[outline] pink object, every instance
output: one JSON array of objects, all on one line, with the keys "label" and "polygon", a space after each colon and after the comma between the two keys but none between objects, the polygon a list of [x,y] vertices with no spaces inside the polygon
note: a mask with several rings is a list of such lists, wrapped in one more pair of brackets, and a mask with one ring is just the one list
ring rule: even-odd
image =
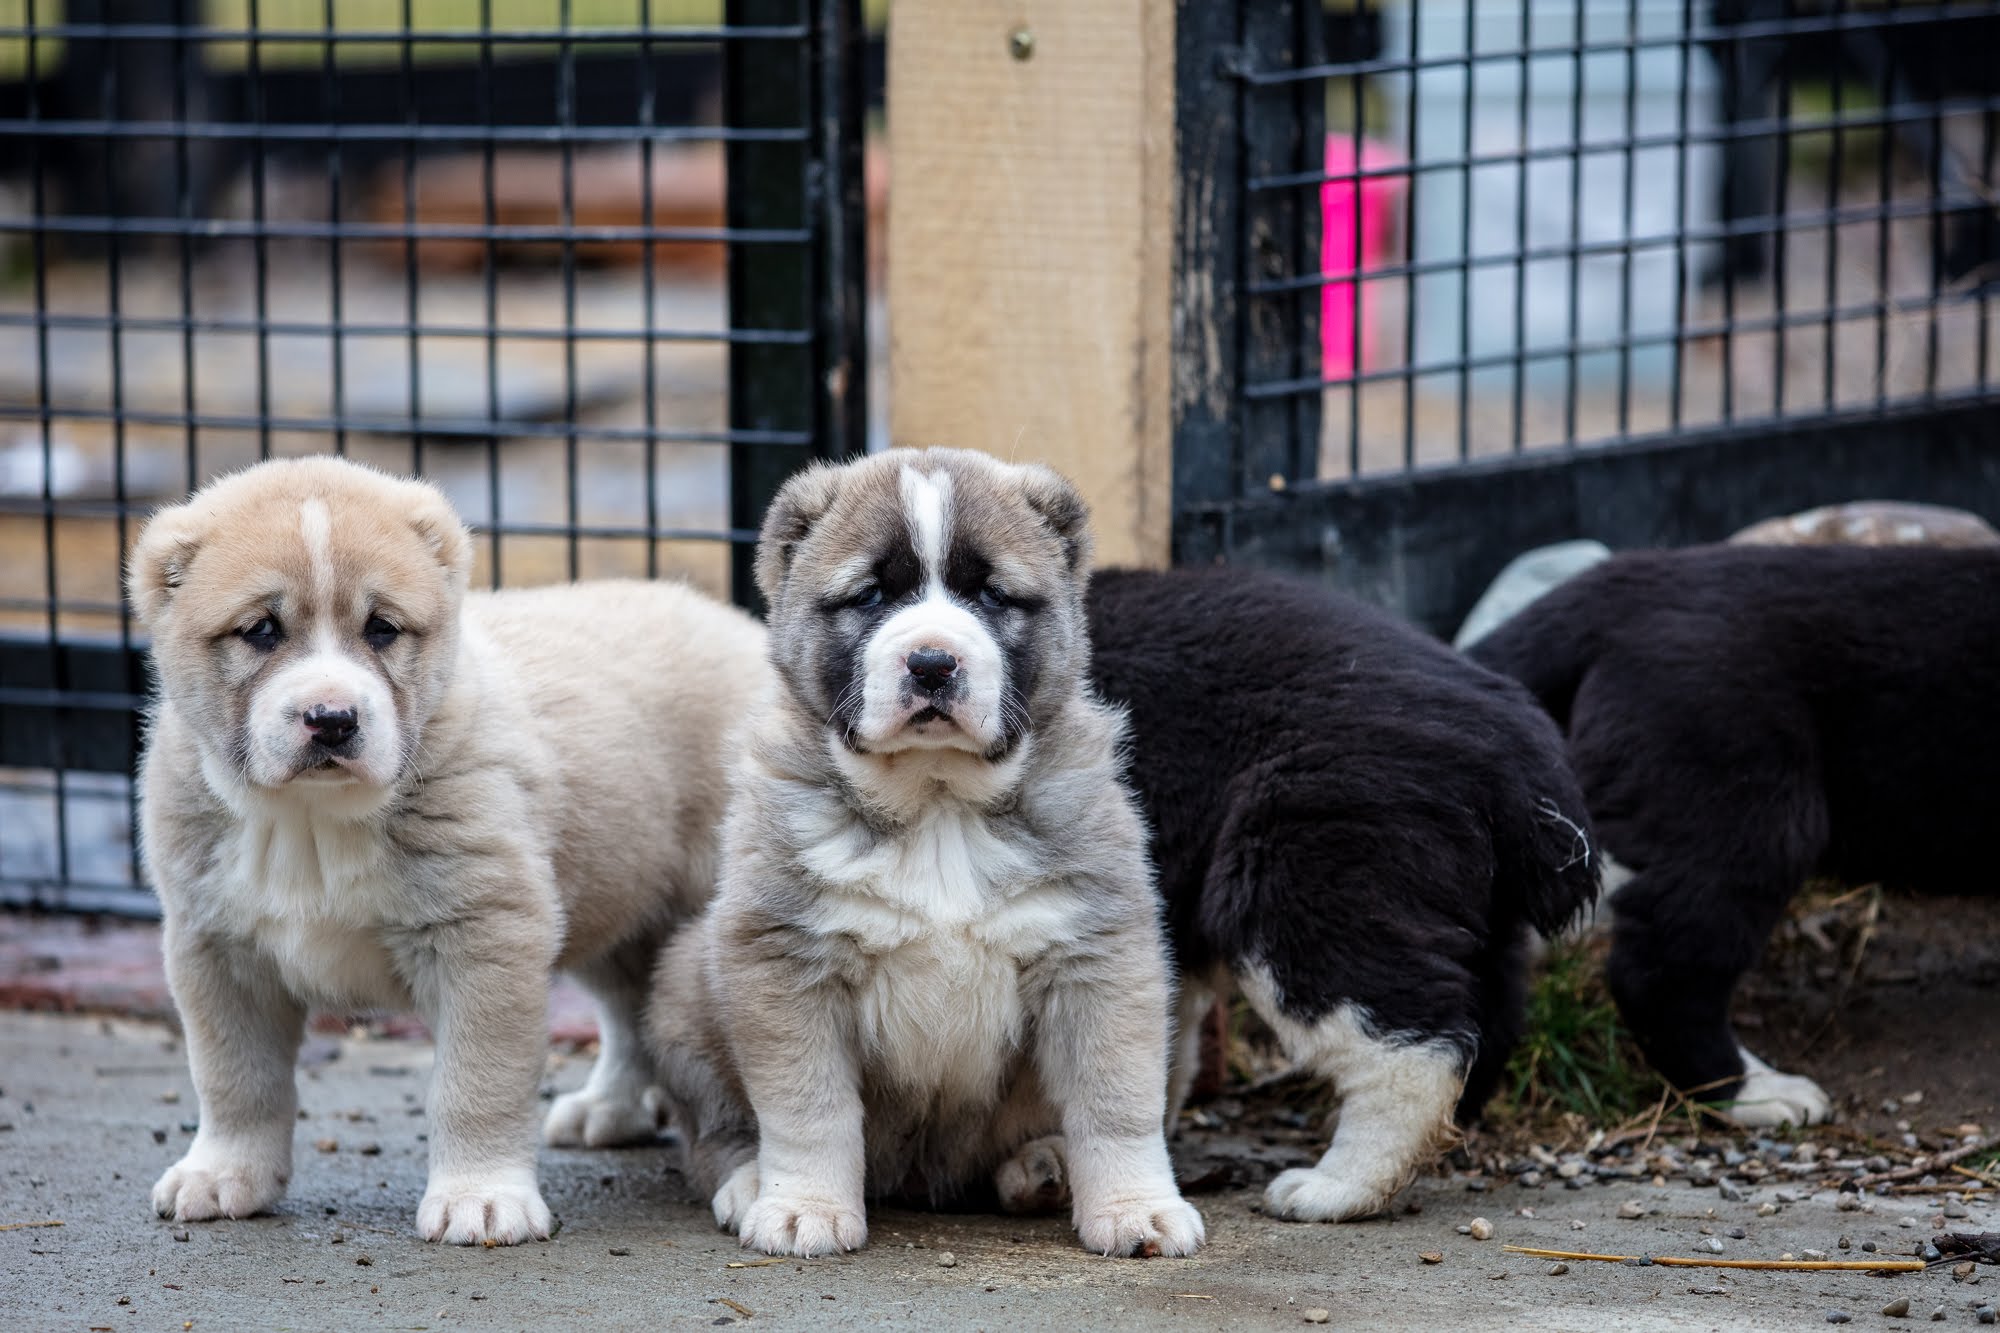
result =
[{"label": "pink object", "polygon": [[[1323,379],[1350,378],[1355,372],[1355,288],[1362,286],[1359,323],[1361,367],[1366,370],[1374,365],[1373,291],[1351,280],[1358,267],[1362,276],[1384,264],[1397,208],[1407,185],[1407,175],[1370,176],[1357,181],[1354,172],[1379,170],[1400,165],[1400,157],[1386,145],[1345,135],[1327,136],[1324,172],[1331,178],[1321,184],[1322,241],[1321,262],[1323,275],[1331,280],[1322,287],[1321,335]],[[1356,162],[1357,142],[1360,148],[1359,167]]]}]

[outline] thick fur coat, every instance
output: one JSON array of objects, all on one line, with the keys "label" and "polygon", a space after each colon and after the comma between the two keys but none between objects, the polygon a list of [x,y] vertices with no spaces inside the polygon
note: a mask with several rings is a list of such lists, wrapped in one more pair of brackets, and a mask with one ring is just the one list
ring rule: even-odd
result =
[{"label": "thick fur coat", "polygon": [[955,450],[899,450],[794,477],[770,509],[758,550],[758,581],[769,603],[775,696],[758,714],[736,775],[721,888],[708,916],[669,947],[649,1025],[698,1188],[711,1195],[717,1221],[759,1250],[810,1255],[862,1245],[868,1196],[940,1200],[995,1187],[1009,1207],[1069,1207],[1083,1242],[1100,1253],[1190,1252],[1203,1241],[1202,1221],[1177,1193],[1162,1133],[1171,991],[1139,813],[1120,778],[1121,717],[1090,693],[1083,603],[1089,544],[1082,502],[1055,473]]},{"label": "thick fur coat", "polygon": [[559,1100],[546,1119],[552,1142],[600,1144],[653,1136],[659,1113],[651,1063],[637,1037],[637,1018],[662,938],[713,892],[727,733],[761,684],[763,631],[748,617],[679,585],[616,583],[491,594],[466,592],[472,545],[460,521],[434,488],[331,458],[270,462],[221,480],[150,521],[130,561],[132,604],[151,631],[159,687],[140,776],[142,854],[163,906],[165,959],[201,1104],[200,1128],[186,1156],[158,1181],[153,1205],[178,1221],[244,1216],[273,1207],[289,1181],[296,1100],[292,1066],[309,1008],[414,1008],[429,1020],[440,1047],[430,1101],[430,1178],[417,1226],[431,1240],[510,1243],[548,1235],[552,1220],[536,1184],[534,1127],[550,968],[573,971],[599,999],[604,1051],[586,1087]]},{"label": "thick fur coat", "polygon": [[1609,983],[1627,1023],[1660,1073],[1748,1123],[1812,1122],[1830,1114],[1829,1098],[1808,1080],[1774,1072],[1738,1043],[1728,1016],[1736,982],[1757,960],[1789,899],[1811,876],[1962,892],[1991,887],[1990,828],[2000,764],[2000,550],[1720,546],[1621,554],[1548,593],[1472,648],[1475,658],[1526,683],[1562,727],[1606,850],[1634,875],[1614,896]]},{"label": "thick fur coat", "polygon": [[[1453,1117],[1470,1118],[1492,1092],[1522,1025],[1525,931],[1555,931],[1594,898],[1598,876],[1588,818],[1556,732],[1525,691],[1376,609],[1292,578],[1240,569],[1101,573],[1089,593],[1094,679],[1103,696],[1127,708],[1132,736],[1130,777],[1146,809],[1172,944],[1183,976],[1182,1036],[1190,1038],[1217,985],[1233,977],[1297,1063],[1332,1081],[1344,1100],[1333,1144],[1316,1168],[1284,1172],[1268,1190],[1267,1211],[1300,1220],[1340,1220],[1379,1212],[1449,1134]],[[1175,1088],[1185,1088],[1194,1048],[1185,1040]]]}]

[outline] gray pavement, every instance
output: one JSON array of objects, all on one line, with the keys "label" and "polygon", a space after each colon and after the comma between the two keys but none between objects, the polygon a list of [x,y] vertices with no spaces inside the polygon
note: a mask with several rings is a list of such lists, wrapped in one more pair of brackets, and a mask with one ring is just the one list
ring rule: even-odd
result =
[{"label": "gray pavement", "polygon": [[[1772,1188],[1729,1203],[1711,1189],[1629,1182],[1573,1190],[1500,1187],[1476,1195],[1448,1176],[1424,1179],[1406,1197],[1422,1211],[1355,1226],[1290,1226],[1256,1214],[1254,1187],[1199,1195],[1212,1245],[1194,1260],[1109,1261],[1083,1253],[1063,1221],[875,1211],[867,1250],[832,1260],[761,1262],[711,1227],[706,1209],[685,1199],[668,1149],[543,1153],[544,1191],[563,1225],[555,1241],[516,1249],[460,1250],[424,1244],[411,1231],[424,1170],[422,1103],[431,1050],[411,1041],[316,1039],[305,1052],[296,1175],[278,1216],[181,1228],[150,1215],[150,1183],[185,1147],[196,1111],[180,1050],[170,1030],[150,1023],[0,1012],[0,1225],[0,1329],[455,1329],[910,1326],[993,1329],[1304,1327],[1306,1310],[1328,1310],[1331,1327],[1390,1329],[1773,1329],[1819,1327],[1838,1308],[1862,1328],[1899,1327],[1943,1309],[1946,1328],[1973,1326],[1973,1307],[2000,1297],[2000,1272],[1968,1285],[1944,1269],[1890,1278],[1841,1273],[1741,1273],[1584,1263],[1551,1277],[1548,1262],[1502,1253],[1502,1243],[1619,1253],[1696,1254],[1698,1242],[1742,1226],[1726,1257],[1770,1257],[1850,1239],[1904,1252],[1928,1235],[1936,1201],[1875,1199],[1872,1213],[1838,1212],[1830,1192],[1757,1216]],[[1203,1138],[1190,1152],[1281,1167],[1266,1139]],[[580,1083],[587,1062],[552,1056],[552,1086]],[[1992,1205],[1976,1203],[1958,1229],[2000,1228]],[[1491,1219],[1496,1235],[1483,1243],[1458,1233],[1477,1214]],[[1911,1298],[1910,1322],[1877,1313],[1898,1295]],[[1617,1218],[1619,1206],[1635,1199],[1653,1211],[1638,1221]]]}]

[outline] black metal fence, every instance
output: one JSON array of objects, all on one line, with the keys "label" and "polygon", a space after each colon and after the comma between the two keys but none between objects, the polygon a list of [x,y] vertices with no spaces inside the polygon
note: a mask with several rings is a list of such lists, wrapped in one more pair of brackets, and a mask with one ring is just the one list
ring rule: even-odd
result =
[{"label": "black metal fence", "polygon": [[481,533],[478,580],[499,586],[595,575],[679,575],[746,599],[753,531],[771,492],[801,460],[862,449],[867,431],[862,113],[868,81],[860,0],[16,0],[0,29],[0,903],[151,911],[131,854],[131,789],[145,667],[117,582],[125,551],[148,511],[216,474],[268,456],[332,451],[436,478]]},{"label": "black metal fence", "polygon": [[1178,560],[1230,559],[1315,569],[1448,633],[1508,557],[1540,543],[1585,535],[1622,547],[1713,539],[1771,513],[1866,496],[1950,502],[2000,517],[2000,443],[1992,298],[2000,273],[1995,133],[2000,97],[2000,5],[1969,0],[1384,0],[1364,47],[1341,49],[1316,0],[1182,1],[1179,43],[1180,245],[1175,549]]}]

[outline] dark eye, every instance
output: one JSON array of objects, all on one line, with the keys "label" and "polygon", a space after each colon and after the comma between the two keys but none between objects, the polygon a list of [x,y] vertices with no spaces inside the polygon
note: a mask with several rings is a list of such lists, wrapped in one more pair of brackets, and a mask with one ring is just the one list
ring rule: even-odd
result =
[{"label": "dark eye", "polygon": [[247,643],[261,651],[272,651],[283,637],[281,628],[275,617],[265,616],[247,628],[238,631],[239,636]]},{"label": "dark eye", "polygon": [[1011,604],[1004,589],[995,583],[988,583],[981,588],[978,595],[979,602],[983,607],[995,610],[1004,609]]},{"label": "dark eye", "polygon": [[371,616],[364,626],[364,640],[374,649],[378,651],[384,649],[398,638],[401,632],[396,626],[379,616]]},{"label": "dark eye", "polygon": [[871,584],[850,598],[846,604],[853,609],[869,609],[882,605],[883,595],[880,586]]}]

